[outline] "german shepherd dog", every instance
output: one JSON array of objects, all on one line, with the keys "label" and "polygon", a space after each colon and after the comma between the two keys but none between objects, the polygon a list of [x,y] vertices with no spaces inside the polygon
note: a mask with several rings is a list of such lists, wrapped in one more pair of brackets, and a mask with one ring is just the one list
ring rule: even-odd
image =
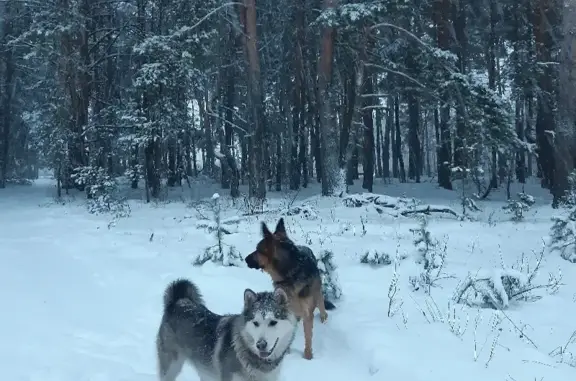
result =
[{"label": "german shepherd dog", "polygon": [[249,268],[263,270],[271,276],[275,288],[281,288],[288,296],[290,309],[297,316],[298,320],[302,319],[305,339],[304,358],[309,360],[313,358],[312,345],[314,310],[318,307],[320,311],[320,319],[322,323],[326,322],[328,315],[326,311],[334,309],[334,304],[324,298],[321,277],[316,258],[308,247],[295,245],[288,237],[286,232],[283,217],[278,222],[274,234],[269,230],[266,224],[262,221],[262,240],[256,245],[256,250],[244,259]]}]

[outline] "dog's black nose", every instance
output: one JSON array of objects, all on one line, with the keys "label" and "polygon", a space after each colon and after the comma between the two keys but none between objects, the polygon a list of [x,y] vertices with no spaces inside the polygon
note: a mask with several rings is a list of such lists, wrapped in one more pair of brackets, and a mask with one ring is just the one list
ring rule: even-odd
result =
[{"label": "dog's black nose", "polygon": [[254,256],[258,254],[252,253],[245,258],[245,262],[250,269],[259,269],[260,266],[259,266],[258,262]]},{"label": "dog's black nose", "polygon": [[259,351],[265,351],[267,348],[267,341],[263,339],[261,339],[257,341],[256,346]]}]

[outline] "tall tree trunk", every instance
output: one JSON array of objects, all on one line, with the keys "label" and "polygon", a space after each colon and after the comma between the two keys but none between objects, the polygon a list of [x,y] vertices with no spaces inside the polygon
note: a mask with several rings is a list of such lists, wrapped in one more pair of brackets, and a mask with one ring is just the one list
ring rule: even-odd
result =
[{"label": "tall tree trunk", "polygon": [[354,144],[350,139],[354,140],[353,125],[356,105],[357,89],[356,77],[357,73],[353,66],[346,65],[342,71],[343,85],[344,89],[343,100],[343,106],[339,145],[339,166],[341,170],[346,168],[347,178],[346,180],[348,185],[353,184],[353,179],[351,167],[352,152]]},{"label": "tall tree trunk", "polygon": [[[444,90],[441,95],[442,100],[439,125],[440,136],[438,158],[438,182],[439,186],[445,189],[452,190],[451,175],[451,136],[449,122],[450,124],[450,95],[448,90]],[[434,8],[434,19],[436,26],[436,34],[438,47],[442,50],[446,51],[450,51],[451,29],[449,19],[451,0],[434,0],[433,6]]]},{"label": "tall tree trunk", "polygon": [[[142,169],[140,158],[141,151],[140,148],[140,143],[133,143],[131,150],[130,164],[132,172],[131,189],[137,189],[139,184],[140,176],[144,175],[146,179],[146,163]],[[136,32],[137,40],[140,44],[144,40],[146,31],[146,0],[137,0],[136,3],[137,12],[136,17]],[[140,111],[145,112],[147,103],[147,94],[143,93],[139,107]],[[141,57],[137,62],[138,66],[142,66],[145,63]],[[138,133],[137,129],[132,132],[136,135]],[[146,195],[148,195],[148,191],[146,189]]]},{"label": "tall tree trunk", "polygon": [[[526,36],[521,31],[524,18],[522,13],[524,12],[523,3],[517,2],[513,6],[513,32],[512,36],[513,40],[512,44],[514,51],[512,58],[512,64],[514,71],[515,102],[515,122],[517,138],[521,141],[525,141],[526,127],[525,129],[526,119],[526,110],[525,103],[526,87],[523,74],[520,69],[523,57],[528,56],[525,48],[526,40],[531,36]],[[526,180],[526,159],[525,150],[521,148],[515,154],[515,171],[517,180],[524,185]]]},{"label": "tall tree trunk", "polygon": [[[311,130],[311,149],[314,159],[314,165],[316,176],[317,181],[321,182],[323,170],[322,157],[322,153],[320,145],[320,129],[321,129],[319,116],[313,115],[311,117],[313,124]],[[319,115],[320,110],[316,108],[316,111]]]},{"label": "tall tree trunk", "polygon": [[362,187],[370,192],[373,192],[374,174],[374,128],[373,109],[372,107],[374,98],[371,96],[374,92],[374,80],[372,74],[367,74],[365,81],[363,95],[367,94],[371,95],[368,97],[363,97],[365,100],[363,114],[364,133],[363,162],[363,183]]},{"label": "tall tree trunk", "polygon": [[572,2],[567,2],[563,10],[563,40],[561,46],[559,81],[560,85],[559,92],[559,122],[554,141],[555,169],[552,192],[553,196],[553,207],[558,207],[567,195],[570,189],[569,178],[570,173],[575,169],[576,161],[576,41],[576,4]]},{"label": "tall tree trunk", "polygon": [[409,118],[409,137],[408,141],[409,151],[409,178],[414,179],[418,183],[420,183],[421,172],[422,168],[422,153],[419,134],[420,128],[420,111],[419,102],[414,92],[409,90],[407,93],[407,98]]},{"label": "tall tree trunk", "polygon": [[[337,133],[337,126],[333,109],[333,95],[331,90],[332,84],[333,58],[335,31],[332,26],[325,26],[322,34],[321,53],[319,61],[318,78],[318,95],[317,99],[320,104],[320,133],[322,168],[322,195],[325,196],[333,195],[339,179]],[[325,11],[336,8],[337,4],[337,0],[324,0],[323,7]]]},{"label": "tall tree trunk", "polygon": [[298,150],[299,146],[299,141],[302,126],[300,124],[301,120],[300,118],[302,101],[301,98],[301,89],[302,83],[300,74],[296,72],[296,80],[292,89],[293,99],[291,114],[292,130],[290,142],[290,190],[298,190],[300,186],[301,166],[299,160]]},{"label": "tall tree trunk", "polygon": [[383,176],[382,152],[382,141],[383,137],[382,129],[383,117],[381,108],[377,108],[375,112],[376,114],[376,119],[375,124],[376,122],[376,173],[377,177],[382,178]]},{"label": "tall tree trunk", "polygon": [[[470,167],[467,161],[467,155],[466,138],[467,134],[466,127],[466,110],[464,100],[461,95],[463,93],[458,85],[455,98],[456,108],[456,132],[454,136],[454,149],[453,166],[462,169],[461,176],[466,176],[466,169]],[[454,1],[452,4],[452,27],[454,31],[455,39],[454,49],[458,59],[457,63],[460,74],[465,75],[467,71],[467,55],[466,53],[467,45],[465,29],[466,26],[465,1]]]},{"label": "tall tree trunk", "polygon": [[295,190],[300,188],[302,172],[305,168],[302,162],[302,153],[304,137],[305,115],[305,93],[304,91],[305,85],[303,57],[303,50],[306,42],[304,32],[305,24],[305,1],[299,0],[294,6],[294,21],[295,31],[288,29],[284,32],[290,34],[286,40],[291,44],[293,43],[291,36],[295,33],[296,39],[296,43],[293,49],[292,72],[294,79],[294,83],[287,81],[292,94],[292,123],[291,146],[290,169],[290,189]]},{"label": "tall tree trunk", "polygon": [[250,170],[249,192],[251,197],[257,200],[259,208],[262,205],[266,197],[266,181],[268,165],[267,148],[270,143],[267,128],[260,68],[260,60],[257,45],[258,38],[257,33],[257,24],[255,0],[244,0],[240,15],[241,22],[244,29],[244,41],[246,57],[248,65],[247,71],[248,75],[249,101],[252,112],[253,132],[249,140],[250,164]]},{"label": "tall tree trunk", "polygon": [[12,105],[13,83],[15,71],[15,67],[13,59],[13,47],[7,44],[8,39],[13,30],[13,15],[12,13],[13,1],[7,1],[2,5],[0,5],[0,9],[3,9],[3,28],[0,40],[0,46],[4,47],[3,58],[5,66],[4,74],[0,85],[1,106],[0,107],[2,117],[0,121],[0,188],[5,188],[8,175],[8,163],[9,159],[11,127],[12,125],[11,111]]},{"label": "tall tree trunk", "polygon": [[384,143],[384,155],[383,159],[384,175],[383,173],[384,178],[390,178],[390,160],[392,157],[392,177],[397,179],[398,175],[398,169],[397,162],[395,154],[395,149],[393,149],[394,141],[394,136],[393,97],[389,96],[387,100],[387,104],[386,127]]},{"label": "tall tree trunk", "polygon": [[554,78],[556,70],[550,63],[552,59],[552,53],[556,48],[554,28],[558,19],[556,6],[557,2],[553,0],[537,0],[533,16],[533,27],[536,45],[536,59],[540,66],[538,77],[538,84],[540,91],[537,104],[536,131],[538,150],[538,159],[542,172],[542,186],[552,190],[554,183],[555,164],[554,159],[553,136],[556,131],[554,114],[556,90],[554,83]]},{"label": "tall tree trunk", "polygon": [[180,184],[179,180],[180,176],[179,174],[177,164],[178,166],[177,159],[178,156],[177,151],[177,140],[173,137],[169,137],[167,144],[168,166],[168,170],[166,184],[169,187],[173,187]]},{"label": "tall tree trunk", "polygon": [[398,180],[399,176],[398,153],[396,147],[396,138],[395,117],[395,99],[393,96],[389,96],[389,103],[387,125],[388,131],[390,135],[390,148],[392,164],[392,177]]},{"label": "tall tree trunk", "polygon": [[[531,136],[535,135],[533,127],[534,114],[533,99],[534,98],[531,90],[526,93],[525,107],[526,111],[525,131],[524,138],[530,143],[536,143]],[[528,155],[527,176],[534,176],[534,169],[533,167],[534,163],[534,159],[532,155]]]},{"label": "tall tree trunk", "polygon": [[[524,114],[524,103],[518,94],[515,104],[515,114],[516,130],[517,136],[519,140],[524,140],[524,133],[525,135],[524,126],[525,117]],[[516,163],[515,167],[516,171],[516,177],[518,181],[522,184],[526,183],[525,156],[524,150],[519,150],[516,154]]]},{"label": "tall tree trunk", "polygon": [[395,142],[394,149],[396,152],[396,156],[399,170],[399,174],[400,182],[405,183],[406,181],[406,172],[403,153],[402,150],[402,141],[400,125],[400,101],[399,96],[396,96],[394,100],[394,111],[395,133]]},{"label": "tall tree trunk", "polygon": [[197,91],[196,95],[199,111],[202,129],[202,133],[204,142],[202,164],[203,162],[202,170],[206,176],[213,178],[214,174],[214,160],[215,162],[214,144],[212,122],[211,118],[208,114],[209,102],[207,91],[203,94],[199,91]]},{"label": "tall tree trunk", "polygon": [[432,176],[432,170],[431,163],[432,159],[431,157],[430,142],[431,144],[430,131],[429,114],[430,113],[426,112],[426,117],[424,121],[425,124],[424,127],[425,157],[426,176],[429,178]]},{"label": "tall tree trunk", "polygon": [[283,163],[284,159],[282,149],[282,143],[285,138],[282,133],[282,136],[278,136],[276,140],[276,158],[275,189],[278,192],[282,191]]},{"label": "tall tree trunk", "polygon": [[[234,108],[235,82],[235,74],[234,70],[230,68],[227,72],[226,90],[224,102],[225,108],[224,143],[223,149],[227,165],[227,182],[230,187],[230,197],[235,198],[240,196],[239,185],[239,178],[240,176],[237,162],[232,150],[234,142],[233,128],[234,122],[234,116],[233,112]],[[229,38],[233,38],[232,33]]]},{"label": "tall tree trunk", "polygon": [[309,181],[309,174],[307,157],[308,135],[308,129],[306,125],[307,116],[305,109],[305,100],[306,98],[305,93],[306,91],[304,86],[302,86],[301,102],[300,123],[299,146],[299,162],[301,170],[302,178],[302,187],[307,188]]}]

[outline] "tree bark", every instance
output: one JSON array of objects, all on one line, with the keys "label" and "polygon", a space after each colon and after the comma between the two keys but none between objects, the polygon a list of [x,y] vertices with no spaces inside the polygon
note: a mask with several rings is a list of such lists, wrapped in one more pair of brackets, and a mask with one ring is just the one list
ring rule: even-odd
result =
[{"label": "tree bark", "polygon": [[539,165],[542,171],[542,187],[552,190],[554,183],[555,162],[554,157],[553,136],[556,129],[554,116],[556,89],[554,83],[555,70],[550,63],[552,62],[552,52],[556,48],[554,28],[557,18],[556,0],[537,0],[537,5],[533,15],[533,25],[536,47],[536,60],[541,65],[537,80],[541,95],[537,99],[536,133],[538,149],[538,157]]},{"label": "tree bark", "polygon": [[[333,27],[328,25],[324,27],[322,34],[321,45],[321,53],[319,61],[318,78],[318,95],[317,99],[320,104],[320,134],[322,169],[321,179],[322,181],[322,196],[328,196],[333,195],[338,183],[339,176],[337,134],[337,128],[331,90],[332,84],[333,58],[335,31]],[[336,8],[337,0],[324,0],[323,6],[324,10]]]},{"label": "tree bark", "polygon": [[[439,132],[438,169],[438,182],[439,186],[445,189],[452,190],[451,175],[451,169],[452,159],[451,150],[451,135],[449,126],[450,116],[450,95],[447,89],[441,94],[442,102],[440,107]],[[433,7],[436,30],[437,44],[439,48],[445,51],[450,51],[451,30],[448,18],[451,4],[451,0],[434,0]]]},{"label": "tree bark", "polygon": [[252,111],[253,132],[249,139],[250,167],[249,194],[258,202],[258,208],[263,203],[266,197],[266,182],[268,171],[268,159],[267,154],[270,141],[267,131],[266,119],[260,68],[260,60],[257,45],[258,38],[257,33],[257,21],[255,0],[244,0],[240,13],[240,18],[244,31],[244,40],[247,63],[249,98],[250,107]]},{"label": "tree bark", "polygon": [[13,59],[13,47],[9,46],[7,42],[9,37],[12,33],[13,28],[12,1],[6,1],[3,6],[3,26],[2,35],[0,41],[0,46],[4,47],[4,55],[3,59],[5,66],[4,74],[0,86],[1,105],[0,109],[2,113],[0,133],[0,188],[5,188],[8,175],[8,166],[10,147],[10,139],[12,123],[11,113],[12,105],[13,83],[15,71],[15,67]]},{"label": "tree bark", "polygon": [[554,181],[552,189],[553,201],[552,206],[557,208],[567,195],[570,189],[569,176],[574,169],[576,162],[576,4],[572,2],[567,2],[563,10],[563,39],[561,46],[559,81],[560,85],[558,102],[559,122],[554,141],[554,156],[555,162]]},{"label": "tree bark", "polygon": [[[364,133],[363,162],[363,183],[362,187],[369,192],[373,192],[374,174],[374,129],[373,108],[371,107],[373,103],[371,95],[370,97],[363,97],[367,101],[363,102],[364,107],[363,114]],[[374,92],[373,79],[372,75],[367,75],[365,81],[363,94],[371,94]]]}]

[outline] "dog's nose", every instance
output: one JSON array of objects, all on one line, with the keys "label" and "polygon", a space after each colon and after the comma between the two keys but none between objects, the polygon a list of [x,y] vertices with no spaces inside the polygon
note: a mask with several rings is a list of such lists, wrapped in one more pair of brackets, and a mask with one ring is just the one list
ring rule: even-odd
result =
[{"label": "dog's nose", "polygon": [[267,341],[263,339],[261,339],[257,341],[256,345],[257,349],[261,351],[265,351],[267,348]]},{"label": "dog's nose", "polygon": [[259,267],[258,262],[255,257],[256,253],[257,252],[253,252],[245,258],[245,262],[250,269],[258,269]]}]

